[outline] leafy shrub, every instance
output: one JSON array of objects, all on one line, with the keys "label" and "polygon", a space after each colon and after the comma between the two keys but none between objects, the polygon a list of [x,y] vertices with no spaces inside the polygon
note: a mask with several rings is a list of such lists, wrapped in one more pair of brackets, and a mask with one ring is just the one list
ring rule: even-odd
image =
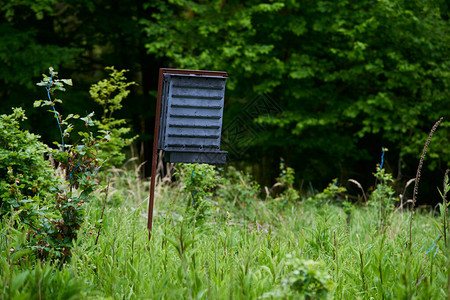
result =
[{"label": "leafy shrub", "polygon": [[134,82],[126,82],[126,78],[124,74],[127,70],[118,71],[113,67],[107,67],[106,70],[111,71],[108,79],[104,79],[91,86],[90,91],[90,95],[94,101],[102,106],[103,110],[103,114],[100,120],[93,120],[94,124],[102,131],[108,133],[108,141],[100,141],[98,146],[99,150],[97,154],[99,159],[103,160],[105,168],[121,165],[125,159],[125,155],[122,150],[125,147],[130,145],[137,137],[125,138],[125,136],[129,134],[131,129],[122,125],[126,124],[126,119],[115,119],[112,114],[122,108],[122,100],[128,96],[130,92],[127,87],[137,84]]},{"label": "leafy shrub", "polygon": [[207,216],[210,205],[211,199],[213,195],[213,190],[216,186],[217,178],[217,173],[214,166],[206,164],[178,164],[178,169],[175,174],[180,178],[186,191],[189,192],[190,197],[188,197],[188,212],[190,208],[194,209],[195,220],[198,221],[202,220]]},{"label": "leafy shrub", "polygon": [[[14,210],[23,209],[24,201],[33,201],[40,202],[40,205],[47,203],[52,194],[62,182],[57,176],[49,161],[44,158],[51,151],[47,146],[39,141],[39,136],[29,132],[20,128],[20,122],[26,118],[24,110],[20,108],[14,108],[12,114],[8,115],[0,115],[0,215],[4,215],[11,211],[11,205]],[[19,197],[18,190],[20,190],[20,200]]]},{"label": "leafy shrub", "polygon": [[[52,258],[56,258],[63,262],[70,258],[73,240],[77,238],[78,231],[84,221],[85,204],[90,201],[91,195],[98,185],[97,176],[104,163],[104,159],[111,157],[110,165],[123,159],[118,153],[124,144],[132,142],[121,137],[130,130],[119,128],[125,121],[112,118],[111,114],[121,107],[120,102],[128,93],[125,88],[134,83],[124,83],[123,71],[118,72],[111,68],[113,72],[111,79],[102,81],[92,87],[91,93],[96,101],[103,105],[105,114],[100,122],[93,120],[93,112],[82,118],[78,115],[70,114],[64,118],[56,109],[56,105],[63,100],[51,97],[57,91],[65,91],[65,85],[72,85],[72,81],[68,79],[58,79],[58,74],[50,67],[50,76],[43,75],[43,80],[36,85],[46,87],[49,100],[38,100],[34,102],[35,107],[47,106],[51,108],[50,112],[54,115],[61,133],[61,143],[54,143],[59,147],[51,151],[54,159],[63,174],[65,180],[64,184],[48,191],[54,201],[54,206],[48,206],[42,211],[22,192],[25,185],[19,185],[21,174],[14,174],[11,170],[9,174],[11,183],[7,184],[8,189],[22,207],[21,221],[29,225],[32,229],[28,235],[29,246],[36,251],[37,257],[46,258],[52,253]],[[78,131],[78,142],[72,145],[65,144],[65,140],[70,137],[71,133],[75,127],[70,121],[78,119],[84,123],[86,129]],[[98,125],[101,135],[96,135],[95,125]],[[109,147],[108,143],[112,136],[114,143]],[[118,95],[112,96],[117,91]]]},{"label": "leafy shrub", "polygon": [[389,219],[394,209],[395,205],[395,201],[398,201],[398,198],[394,196],[395,192],[392,186],[394,182],[391,174],[386,172],[384,168],[377,166],[377,172],[373,174],[376,178],[378,183],[373,191],[369,197],[369,204],[379,208],[379,224],[380,228],[386,225],[389,225]]},{"label": "leafy shrub", "polygon": [[341,197],[342,197],[345,192],[347,191],[345,187],[338,186],[337,179],[336,177],[321,193],[316,194],[313,198],[313,200],[319,202],[319,203],[328,201],[332,200],[336,200]]},{"label": "leafy shrub", "polygon": [[327,297],[332,285],[331,276],[324,269],[325,264],[323,262],[291,258],[288,262],[294,269],[283,281],[283,285],[290,287],[291,290],[305,297],[310,298],[322,299]]}]

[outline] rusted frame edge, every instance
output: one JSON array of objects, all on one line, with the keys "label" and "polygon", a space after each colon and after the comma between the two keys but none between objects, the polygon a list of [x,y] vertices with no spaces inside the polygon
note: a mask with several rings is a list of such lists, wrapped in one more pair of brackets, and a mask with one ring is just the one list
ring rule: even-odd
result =
[{"label": "rusted frame edge", "polygon": [[152,225],[153,217],[154,195],[156,180],[157,155],[158,147],[159,133],[160,117],[162,96],[163,80],[163,70],[162,67],[159,71],[158,85],[157,98],[155,118],[155,126],[153,146],[152,160],[151,181],[149,200],[148,215],[148,222],[147,226],[149,233],[149,240],[151,239]]}]

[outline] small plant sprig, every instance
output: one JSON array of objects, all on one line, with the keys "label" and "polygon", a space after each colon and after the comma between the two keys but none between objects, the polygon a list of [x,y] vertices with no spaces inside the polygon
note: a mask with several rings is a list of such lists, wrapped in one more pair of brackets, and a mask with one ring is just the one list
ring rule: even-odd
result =
[{"label": "small plant sprig", "polygon": [[[40,82],[35,85],[46,87],[47,92],[48,100],[38,100],[34,102],[34,107],[38,107],[42,105],[51,107],[57,121],[61,137],[61,143],[59,146],[64,150],[64,138],[69,136],[70,132],[73,130],[73,126],[67,123],[72,118],[79,118],[79,115],[70,115],[65,119],[63,120],[61,115],[56,111],[55,107],[56,103],[62,103],[62,100],[55,98],[53,101],[51,96],[53,96],[56,90],[62,91],[66,91],[64,84],[72,86],[73,84],[71,79],[57,79],[58,73],[54,71],[53,67],[48,68],[50,72],[50,76],[42,74],[43,78]],[[62,126],[66,125],[66,128],[63,132]]]},{"label": "small plant sprig", "polygon": [[315,195],[313,199],[319,203],[321,203],[326,202],[331,200],[335,200],[339,197],[345,194],[347,190],[346,188],[338,185],[338,180],[339,179],[335,178],[329,184],[322,192]]},{"label": "small plant sprig", "polygon": [[277,179],[277,183],[271,188],[273,189],[278,186],[284,187],[284,191],[274,200],[278,200],[279,204],[281,204],[281,207],[285,207],[289,203],[293,203],[299,199],[300,197],[297,191],[293,187],[295,179],[295,172],[293,168],[287,166],[282,158],[280,160],[280,175]]},{"label": "small plant sprig", "polygon": [[375,206],[379,206],[379,229],[383,229],[384,227],[389,225],[390,221],[390,217],[395,208],[394,204],[398,199],[394,196],[395,192],[391,185],[395,182],[394,181],[391,174],[386,172],[386,170],[380,166],[376,167],[377,172],[373,174],[376,178],[378,183],[374,191],[370,194],[369,199],[369,203]]}]

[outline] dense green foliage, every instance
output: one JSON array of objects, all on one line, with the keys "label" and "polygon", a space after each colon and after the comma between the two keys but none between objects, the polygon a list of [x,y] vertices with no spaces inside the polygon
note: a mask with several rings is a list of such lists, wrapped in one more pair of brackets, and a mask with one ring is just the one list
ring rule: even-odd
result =
[{"label": "dense green foliage", "polygon": [[101,80],[97,83],[92,85],[89,92],[91,97],[94,101],[102,106],[103,110],[103,114],[100,120],[94,120],[93,122],[97,127],[99,131],[107,132],[108,138],[104,141],[100,141],[98,148],[98,157],[104,161],[103,166],[105,168],[115,166],[120,168],[126,157],[124,152],[124,148],[129,146],[137,137],[128,138],[124,137],[131,132],[131,128],[127,127],[125,119],[117,119],[113,117],[113,113],[123,109],[122,101],[128,96],[130,92],[128,88],[137,83],[133,82],[127,82],[126,78],[124,74],[127,70],[118,71],[113,67],[105,68],[110,71],[109,78]]},{"label": "dense green foliage", "polygon": [[[357,163],[368,158],[384,145],[397,153],[390,161],[415,162],[420,148],[426,139],[428,127],[444,114],[447,120],[450,107],[450,60],[450,27],[448,21],[449,12],[443,3],[436,1],[375,1],[369,0],[353,2],[345,1],[278,1],[264,4],[259,1],[196,3],[189,1],[159,1],[152,4],[156,11],[150,21],[143,21],[150,41],[146,45],[150,54],[168,58],[183,68],[226,70],[229,74],[229,115],[235,115],[242,98],[265,92],[282,108],[282,113],[257,116],[259,124],[266,125],[263,132],[258,132],[253,146],[248,152],[247,159],[256,161],[258,157],[281,152],[288,162],[301,172],[304,179],[336,172],[338,167],[337,161],[341,163],[341,174],[356,170]],[[450,147],[432,147],[431,156],[435,159],[427,166],[432,169],[439,167],[444,168],[450,164]],[[449,145],[449,122],[437,134],[437,144]],[[308,157],[298,162],[297,157]]]},{"label": "dense green foliage", "polygon": [[[53,191],[57,190],[60,183],[57,178],[55,172],[49,162],[44,158],[51,151],[46,145],[39,141],[39,136],[21,129],[20,122],[26,118],[25,113],[21,108],[14,108],[12,114],[6,115],[0,115],[0,216],[10,211],[12,206],[15,210],[20,210],[23,201],[27,198],[34,199],[41,199],[42,202],[46,201]],[[24,199],[18,199],[16,188],[20,188],[21,195]]]},{"label": "dense green foliage", "polygon": [[[55,142],[57,149],[50,149],[39,141],[38,137],[21,128],[20,121],[26,118],[24,111],[20,108],[14,109],[13,115],[0,115],[0,162],[5,174],[0,174],[0,216],[2,220],[15,215],[14,226],[22,224],[28,227],[27,242],[21,246],[27,251],[33,251],[36,258],[49,259],[58,259],[61,263],[70,259],[73,240],[77,238],[78,231],[85,220],[84,215],[86,203],[90,201],[92,192],[98,188],[99,184],[97,177],[100,170],[106,166],[105,161],[111,166],[115,163],[121,163],[125,157],[119,151],[132,141],[121,137],[130,130],[125,127],[117,128],[125,122],[114,119],[111,113],[121,109],[120,103],[127,95],[126,87],[133,83],[124,83],[123,71],[119,72],[113,69],[112,79],[102,81],[92,87],[91,92],[95,100],[104,106],[105,114],[100,122],[92,119],[94,112],[82,117],[76,114],[62,115],[56,107],[64,101],[55,97],[56,91],[65,91],[65,85],[72,85],[72,79],[58,79],[58,73],[50,67],[50,76],[43,75],[43,80],[36,84],[47,90],[48,100],[35,100],[34,107],[50,107],[49,112],[55,121],[54,126],[59,128],[61,136],[60,142]],[[83,124],[84,130],[76,130],[72,121],[79,119]],[[73,132],[78,134],[72,145],[67,143]],[[45,157],[50,157],[52,164]],[[112,145],[107,144],[111,139]]]},{"label": "dense green foliage", "polygon": [[[381,147],[389,147],[386,167],[397,175],[395,188],[398,193],[404,182],[414,176],[417,158],[430,126],[442,115],[444,120],[431,145],[424,172],[433,171],[428,178],[442,174],[449,164],[449,137],[449,67],[450,45],[448,2],[441,0],[414,1],[366,0],[355,2],[345,0],[333,1],[223,1],[116,1],[112,4],[103,0],[88,0],[64,1],[41,0],[37,1],[0,1],[0,13],[4,21],[0,27],[0,113],[7,113],[12,106],[28,107],[33,79],[49,65],[61,66],[77,83],[60,110],[81,114],[94,110],[102,116],[102,107],[92,107],[86,87],[104,77],[106,64],[130,70],[130,77],[140,85],[133,86],[129,97],[123,103],[123,110],[115,118],[128,120],[139,134],[145,153],[139,153],[142,160],[150,161],[152,131],[158,67],[221,69],[229,73],[224,125],[226,138],[223,146],[234,150],[233,162],[260,169],[253,174],[260,183],[273,184],[281,155],[298,173],[306,188],[310,180],[316,186],[324,186],[332,178],[339,177],[340,181],[357,176],[366,187],[372,184],[369,171],[376,161]],[[34,126],[47,143],[55,139],[57,132],[48,131],[51,121],[30,112],[28,126]],[[249,103],[265,97],[272,100],[270,105],[248,108]]]}]

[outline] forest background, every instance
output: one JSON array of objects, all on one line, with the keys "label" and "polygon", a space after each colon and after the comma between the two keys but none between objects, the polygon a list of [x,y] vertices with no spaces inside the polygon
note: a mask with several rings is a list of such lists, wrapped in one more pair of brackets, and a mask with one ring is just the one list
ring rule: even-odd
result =
[{"label": "forest background", "polygon": [[[229,151],[229,163],[244,169],[251,169],[256,180],[265,185],[271,185],[278,174],[280,159],[296,170],[296,189],[323,189],[335,177],[342,186],[350,178],[357,179],[366,188],[374,184],[372,174],[384,148],[390,149],[384,156],[385,168],[393,173],[399,192],[409,178],[414,178],[421,151],[433,124],[442,116],[444,121],[434,135],[428,151],[422,176],[420,204],[434,204],[440,200],[436,187],[450,163],[450,7],[446,0],[274,1],[127,1],[79,0],[67,1],[45,0],[0,0],[0,114],[11,113],[11,107],[24,107],[28,117],[25,126],[41,136],[43,141],[49,144],[58,139],[59,133],[52,117],[32,108],[34,100],[46,98],[46,93],[36,84],[51,65],[64,78],[73,78],[74,85],[65,95],[60,112],[84,114],[102,109],[89,97],[89,86],[107,76],[106,66],[130,70],[126,77],[138,83],[123,103],[123,107],[116,117],[127,119],[133,131],[130,135],[140,134],[132,152],[142,161],[151,161],[158,69],[163,67],[228,71],[224,125],[222,136],[223,148]],[[150,163],[146,163],[142,176],[149,176]]]}]

